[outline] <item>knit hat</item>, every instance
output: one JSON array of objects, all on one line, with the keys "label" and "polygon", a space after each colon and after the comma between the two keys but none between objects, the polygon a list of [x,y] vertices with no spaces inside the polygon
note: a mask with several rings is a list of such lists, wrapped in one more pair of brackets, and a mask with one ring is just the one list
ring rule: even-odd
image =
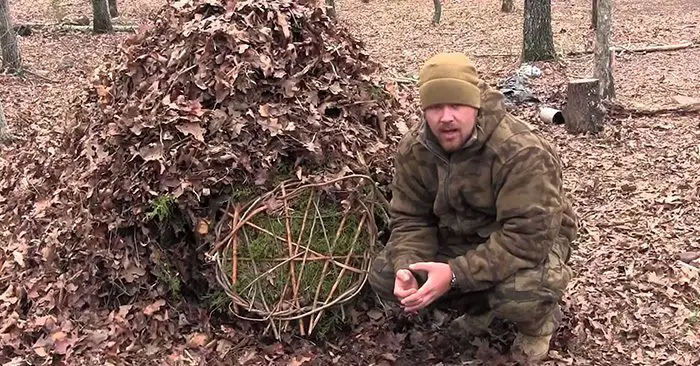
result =
[{"label": "knit hat", "polygon": [[477,86],[479,79],[475,66],[467,56],[461,53],[440,53],[428,59],[421,69],[419,77],[419,91],[422,110],[436,104],[460,104],[467,105],[480,109],[480,91]]}]

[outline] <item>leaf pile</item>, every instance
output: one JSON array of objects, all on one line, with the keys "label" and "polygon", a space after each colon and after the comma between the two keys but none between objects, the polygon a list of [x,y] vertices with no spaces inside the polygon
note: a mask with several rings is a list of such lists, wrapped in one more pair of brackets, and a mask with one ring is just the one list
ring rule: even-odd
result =
[{"label": "leaf pile", "polygon": [[[212,334],[211,310],[221,306],[223,292],[214,285],[212,264],[204,258],[209,237],[199,224],[231,195],[263,191],[282,179],[297,175],[308,179],[339,175],[350,170],[371,175],[383,185],[391,175],[391,156],[401,133],[416,120],[396,86],[377,77],[380,66],[368,58],[361,44],[317,9],[286,0],[224,2],[208,1],[179,1],[163,7],[139,33],[130,38],[95,72],[94,84],[76,98],[68,122],[57,121],[51,131],[29,131],[19,146],[3,152],[0,162],[0,241],[5,243],[0,254],[0,360],[60,357],[65,363],[80,357],[128,361],[135,357],[165,357],[174,344],[203,345],[202,333]],[[249,337],[250,329],[243,329],[232,339]]]},{"label": "leaf pile", "polygon": [[[80,141],[84,154],[84,177],[91,186],[88,196],[108,206],[128,204],[130,213],[120,216],[114,224],[138,222],[154,198],[166,194],[178,198],[187,191],[195,202],[203,196],[216,196],[236,186],[272,188],[276,175],[291,176],[301,167],[303,174],[335,174],[347,168],[376,176],[381,183],[387,182],[390,175],[392,149],[409,121],[409,115],[400,104],[393,85],[384,83],[375,76],[379,66],[369,60],[360,43],[326,17],[321,9],[304,7],[288,0],[257,2],[180,1],[163,8],[149,29],[126,41],[116,60],[96,71],[95,91],[77,114],[79,121],[90,120]],[[92,213],[111,220],[114,210],[99,209]]]}]

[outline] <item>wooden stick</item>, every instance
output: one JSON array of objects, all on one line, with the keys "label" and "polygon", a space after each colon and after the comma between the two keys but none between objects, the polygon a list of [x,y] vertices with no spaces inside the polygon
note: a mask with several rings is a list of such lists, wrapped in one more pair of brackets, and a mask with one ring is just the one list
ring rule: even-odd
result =
[{"label": "wooden stick", "polygon": [[[289,207],[287,199],[283,200],[285,219],[285,225],[287,236],[286,240],[288,248],[288,254],[291,259],[295,255],[294,251],[292,247],[291,228],[289,216]],[[296,285],[296,277],[295,273],[294,262],[290,260],[289,264],[290,276],[292,284],[293,295],[295,299],[297,298]],[[284,197],[285,195],[285,186],[283,183],[281,190]]]},{"label": "wooden stick", "polygon": [[[275,237],[277,239],[281,241],[285,240],[279,236],[276,235],[265,229],[260,227],[255,224],[251,223],[247,223],[246,225],[250,226],[262,232]],[[309,248],[308,247],[308,251],[313,254],[318,256],[322,256],[323,255],[319,253]],[[341,264],[343,263],[337,262],[334,263],[337,264]]]},{"label": "wooden stick", "polygon": [[[653,52],[672,51],[698,47],[698,44],[691,42],[679,43],[681,44],[669,45],[646,46],[633,48],[627,48],[620,46],[614,46],[610,48],[611,52],[621,52],[623,51],[632,53]],[[471,57],[516,57],[520,54],[510,53],[504,53],[500,54],[475,54]],[[585,50],[581,51],[571,51],[563,53],[567,56],[576,56],[589,54],[593,54],[595,50]]]},{"label": "wooden stick", "polygon": [[[294,293],[298,294],[299,287],[301,283],[303,277],[306,261],[307,259],[311,241],[313,236],[313,231],[315,227],[315,219],[311,228],[309,237],[309,241],[306,246],[300,269],[299,277],[294,289]],[[312,200],[314,197],[315,190],[311,190],[304,214],[300,231],[296,242],[299,243],[301,242],[306,225],[308,215]],[[300,330],[301,335],[305,337],[306,333],[303,324],[303,319],[300,319],[298,323]],[[300,307],[298,295],[295,299],[296,301],[296,306]],[[299,245],[297,244],[294,254],[296,256],[298,253]]]},{"label": "wooden stick", "polygon": [[680,44],[672,45],[666,45],[650,46],[634,48],[629,49],[622,47],[612,47],[610,48],[612,52],[618,52],[622,51],[631,52],[650,52],[667,51],[671,51],[689,48],[697,45],[692,42],[685,42]]},{"label": "wooden stick", "polygon": [[[238,261],[238,235],[233,235],[232,240],[232,285],[235,285],[237,281]],[[234,217],[232,220],[232,227],[236,227],[239,217],[239,207],[240,206],[236,205],[234,211]]]},{"label": "wooden stick", "polygon": [[[356,231],[350,250],[349,250],[344,263],[347,266],[354,251],[360,234],[362,231],[361,229],[364,223],[366,218],[366,214],[362,216],[362,217]],[[326,302],[330,301],[342,278],[345,272],[345,268],[342,268],[325,301]],[[320,320],[322,314],[320,311],[312,323],[312,327],[310,328],[310,332]]]}]

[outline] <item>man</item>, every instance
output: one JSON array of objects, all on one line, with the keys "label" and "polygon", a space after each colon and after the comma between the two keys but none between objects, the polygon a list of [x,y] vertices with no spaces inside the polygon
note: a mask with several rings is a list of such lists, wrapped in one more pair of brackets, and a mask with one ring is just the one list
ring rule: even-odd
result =
[{"label": "man", "polygon": [[399,302],[406,312],[415,312],[437,304],[457,305],[466,313],[456,321],[470,335],[485,332],[494,317],[510,320],[518,327],[513,351],[536,362],[546,357],[552,335],[562,319],[558,303],[571,277],[569,265],[570,245],[577,235],[577,219],[566,198],[562,185],[561,164],[554,149],[528,126],[505,111],[503,95],[480,80],[475,67],[466,55],[455,53],[442,53],[429,58],[420,71],[419,92],[424,121],[409,132],[400,143],[396,157],[391,204],[391,235],[386,248],[374,259],[369,279],[371,286],[381,298]]}]

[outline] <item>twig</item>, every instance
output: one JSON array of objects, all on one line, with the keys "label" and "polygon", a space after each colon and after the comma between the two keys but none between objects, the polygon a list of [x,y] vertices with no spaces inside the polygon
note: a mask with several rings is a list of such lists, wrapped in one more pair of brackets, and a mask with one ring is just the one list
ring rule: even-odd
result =
[{"label": "twig", "polygon": [[[611,52],[625,52],[636,53],[651,52],[672,51],[698,47],[699,45],[693,42],[685,42],[680,44],[670,45],[644,46],[645,47],[628,48],[620,46],[614,46],[610,48]],[[512,53],[503,53],[499,54],[473,54],[472,57],[516,57],[520,54]],[[565,52],[564,55],[569,56],[575,56],[593,54],[594,50],[585,50],[581,51],[573,51]]]},{"label": "twig", "polygon": [[[20,26],[32,29],[36,29],[55,28],[62,30],[73,31],[90,32],[93,30],[93,26],[88,25],[64,24],[60,23],[27,23],[23,24],[17,24],[16,27],[20,27]],[[115,32],[134,32],[138,29],[138,25],[122,24],[113,24],[112,27]]]},{"label": "twig", "polygon": [[698,268],[692,265],[686,263],[679,260],[678,262],[677,260],[677,264],[688,269],[694,270],[696,271],[700,271],[700,268]]},{"label": "twig", "polygon": [[606,101],[604,104],[612,114],[622,114],[636,117],[653,116],[664,114],[676,114],[683,115],[696,114],[700,113],[700,104],[688,104],[679,106],[658,108],[656,109],[644,109],[625,106],[619,103]]},{"label": "twig", "polygon": [[28,69],[24,68],[22,70],[23,73],[32,75],[37,77],[45,81],[47,81],[53,83],[58,83],[58,81],[56,80],[51,79],[47,77],[36,73]]},{"label": "twig", "polygon": [[[235,285],[237,281],[238,263],[238,235],[233,235],[232,240],[232,284]],[[239,219],[239,207],[240,206],[236,205],[234,211],[234,216],[232,220],[232,227],[236,227],[237,223]]]},{"label": "twig", "polygon": [[633,48],[615,47],[611,47],[611,51],[616,52],[624,51],[633,53],[640,52],[650,52],[667,51],[671,51],[689,48],[698,46],[692,42],[684,42],[684,43],[673,45],[662,45],[641,47]]},{"label": "twig", "polygon": [[[360,234],[366,218],[366,214],[362,216],[362,217],[357,227],[354,238],[347,255],[344,264],[347,266],[351,256],[354,251]],[[327,297],[325,301],[326,302],[330,301],[342,278],[345,272],[345,268],[342,268]],[[312,332],[313,329],[317,324],[319,322],[323,312],[319,312],[316,316],[312,321],[310,325],[309,332]]]},{"label": "twig", "polygon": [[[309,238],[309,243],[306,247],[300,268],[299,277],[294,289],[294,293],[297,294],[302,280],[311,242],[312,242],[313,233],[315,226],[315,217],[311,227]],[[311,203],[315,193],[311,190],[304,214],[300,231],[297,239],[297,243],[301,242],[306,224]],[[299,321],[299,327],[301,336],[305,336],[306,334],[303,324],[303,321]],[[300,307],[299,299],[297,295],[295,298],[297,307]],[[298,253],[299,246],[297,245],[294,253],[295,257]]]}]

